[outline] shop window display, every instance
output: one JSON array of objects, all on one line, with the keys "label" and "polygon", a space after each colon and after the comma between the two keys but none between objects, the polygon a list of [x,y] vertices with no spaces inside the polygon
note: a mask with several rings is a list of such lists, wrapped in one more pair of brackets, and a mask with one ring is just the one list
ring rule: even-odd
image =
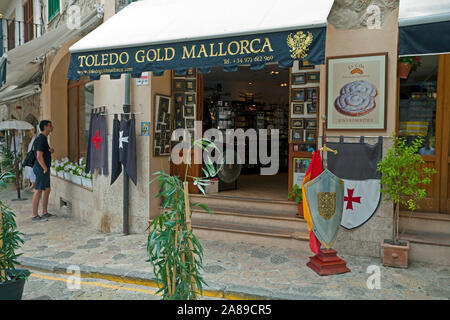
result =
[{"label": "shop window display", "polygon": [[399,127],[398,136],[405,138],[409,142],[413,141],[416,137],[423,136],[423,146],[418,150],[421,155],[435,155],[436,129],[436,109],[437,87],[438,56],[424,56],[415,59],[420,62],[417,67],[410,73],[407,79],[400,81]]}]

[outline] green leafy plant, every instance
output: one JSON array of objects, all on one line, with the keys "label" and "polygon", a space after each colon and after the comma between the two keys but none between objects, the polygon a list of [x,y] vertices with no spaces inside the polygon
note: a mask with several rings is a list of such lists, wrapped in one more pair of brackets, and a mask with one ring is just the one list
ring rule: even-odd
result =
[{"label": "green leafy plant", "polygon": [[14,169],[14,159],[13,152],[11,152],[8,148],[4,147],[3,146],[0,152],[0,172],[4,172],[11,171]]},{"label": "green leafy plant", "polygon": [[288,195],[288,199],[294,199],[297,205],[302,201],[302,189],[297,186],[299,185],[295,184],[294,184],[293,188],[289,191]]},{"label": "green leafy plant", "polygon": [[[1,217],[0,222],[0,282],[13,281],[25,276],[21,273],[16,272],[15,266],[17,263],[17,258],[22,254],[16,254],[16,250],[18,250],[24,242],[22,238],[23,234],[17,231],[17,226],[15,220],[16,217],[12,210],[1,201],[0,202]],[[10,172],[6,172],[0,175],[0,188],[5,188],[7,183],[15,176]]]},{"label": "green leafy plant", "polygon": [[394,244],[398,244],[396,235],[398,216],[400,204],[405,205],[411,212],[419,208],[419,202],[427,196],[426,190],[423,186],[431,183],[431,177],[438,172],[435,169],[424,167],[425,162],[421,156],[416,152],[422,147],[423,137],[418,137],[413,140],[411,144],[407,144],[406,140],[398,137],[394,134],[393,136],[394,144],[380,162],[378,163],[377,168],[382,174],[380,183],[381,185],[381,193],[387,196],[387,200],[392,200],[395,204],[395,210],[393,220],[393,233],[392,240]]},{"label": "green leafy plant", "polygon": [[400,57],[398,61],[407,65],[410,64],[411,64],[411,71],[416,71],[419,66],[421,66],[420,56],[409,56],[407,57]]},{"label": "green leafy plant", "polygon": [[192,300],[198,298],[198,294],[202,295],[203,284],[206,284],[201,275],[203,259],[203,249],[200,243],[193,233],[191,226],[191,212],[194,207],[199,207],[212,214],[210,210],[206,205],[199,203],[190,203],[188,192],[188,179],[192,179],[193,183],[204,194],[204,186],[209,184],[209,178],[214,177],[219,171],[221,166],[215,167],[211,160],[210,154],[213,149],[220,151],[210,140],[200,139],[193,142],[186,154],[191,154],[190,150],[195,147],[201,148],[207,155],[205,160],[204,177],[193,177],[188,175],[188,169],[191,165],[191,160],[188,156],[183,181],[177,176],[172,176],[163,172],[155,172],[156,177],[150,182],[158,181],[159,193],[155,196],[162,199],[162,212],[148,227],[149,232],[147,244],[148,260],[152,265],[157,281],[160,286],[158,293],[162,292],[163,299],[173,299]]}]

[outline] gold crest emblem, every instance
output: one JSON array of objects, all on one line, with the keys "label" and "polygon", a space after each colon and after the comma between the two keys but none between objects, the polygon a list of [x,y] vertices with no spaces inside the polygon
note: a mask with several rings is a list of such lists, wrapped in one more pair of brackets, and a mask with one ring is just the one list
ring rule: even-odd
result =
[{"label": "gold crest emblem", "polygon": [[328,220],[334,215],[336,207],[336,196],[335,192],[319,192],[317,196],[318,198],[318,209],[320,216],[326,220]]},{"label": "gold crest emblem", "polygon": [[309,32],[306,34],[299,30],[296,34],[290,33],[287,38],[286,42],[290,49],[291,57],[294,59],[302,59],[306,58],[308,54],[309,48],[313,40],[313,35]]}]

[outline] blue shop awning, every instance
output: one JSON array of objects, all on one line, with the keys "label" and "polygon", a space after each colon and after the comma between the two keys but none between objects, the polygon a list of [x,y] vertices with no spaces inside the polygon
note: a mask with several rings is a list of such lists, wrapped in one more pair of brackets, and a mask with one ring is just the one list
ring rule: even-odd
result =
[{"label": "blue shop awning", "polygon": [[205,0],[147,0],[132,3],[113,16],[70,48],[71,55],[68,76],[68,80],[77,80],[81,76],[87,75],[92,79],[99,79],[102,74],[109,74],[112,79],[120,78],[122,73],[129,73],[134,77],[139,77],[143,71],[152,71],[154,75],[162,75],[165,70],[173,69],[178,74],[185,74],[188,68],[198,68],[200,73],[208,73],[212,67],[222,66],[226,71],[235,71],[241,65],[249,65],[254,69],[262,69],[266,63],[276,62],[282,67],[291,67],[294,60],[305,60],[310,64],[324,64],[325,54],[326,22],[333,0],[312,1],[308,0],[285,0],[281,1],[265,0],[229,0],[225,2]]},{"label": "blue shop awning", "polygon": [[450,53],[450,0],[400,0],[399,23],[399,56],[408,56],[432,54],[443,54]]}]

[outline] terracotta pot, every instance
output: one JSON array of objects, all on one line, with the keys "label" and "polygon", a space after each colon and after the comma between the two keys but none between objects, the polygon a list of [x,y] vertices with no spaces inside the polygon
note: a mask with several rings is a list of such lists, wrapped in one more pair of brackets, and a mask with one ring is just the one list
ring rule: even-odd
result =
[{"label": "terracotta pot", "polygon": [[407,79],[411,70],[412,66],[411,63],[406,64],[403,62],[399,62],[398,67],[398,72],[400,79]]},{"label": "terracotta pot", "polygon": [[408,268],[408,261],[409,245],[409,241],[401,241],[406,245],[396,245],[386,242],[388,240],[383,240],[381,244],[382,250],[382,262],[384,266],[394,267],[401,268]]}]

